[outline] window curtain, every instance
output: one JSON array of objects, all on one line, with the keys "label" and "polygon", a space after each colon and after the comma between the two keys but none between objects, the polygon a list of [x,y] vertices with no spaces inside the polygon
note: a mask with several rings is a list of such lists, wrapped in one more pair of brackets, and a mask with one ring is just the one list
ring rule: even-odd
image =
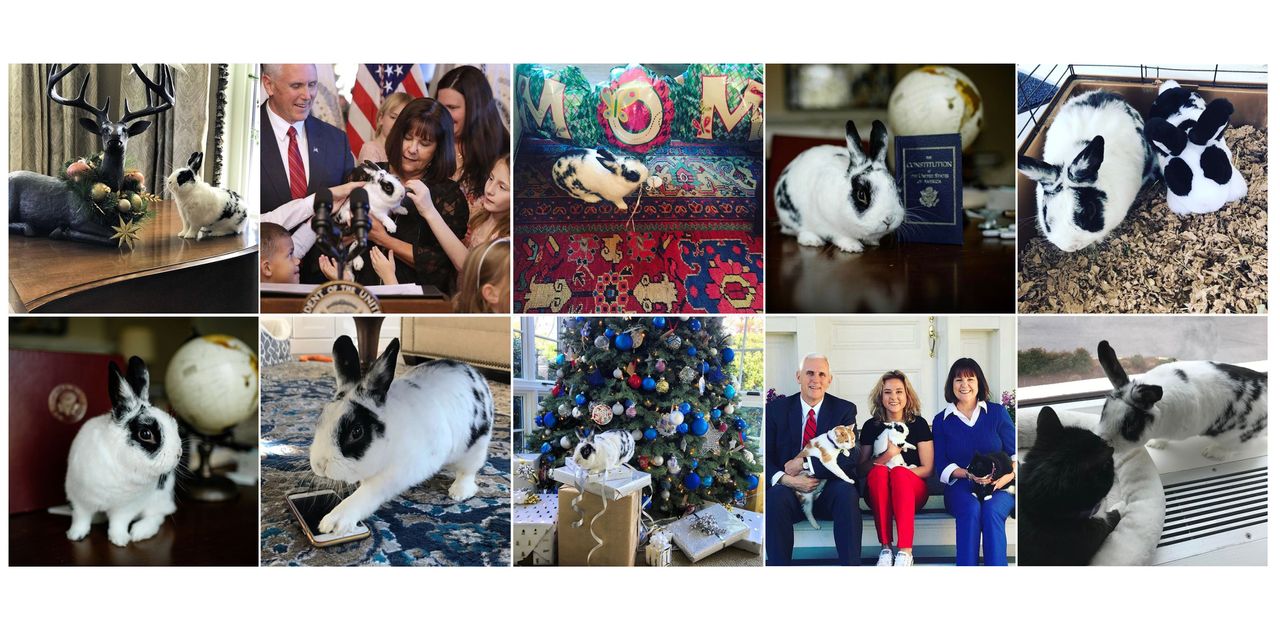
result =
[{"label": "window curtain", "polygon": [[[57,175],[66,161],[96,153],[99,149],[98,138],[81,127],[77,120],[88,115],[85,111],[53,103],[48,97],[48,74],[52,64],[14,64],[9,66],[9,171],[27,170],[49,175]],[[75,97],[86,73],[90,76],[85,99],[94,104],[102,104],[98,96],[98,86],[102,73],[96,68],[100,65],[87,65],[73,70],[61,81],[60,92],[64,97]]]}]

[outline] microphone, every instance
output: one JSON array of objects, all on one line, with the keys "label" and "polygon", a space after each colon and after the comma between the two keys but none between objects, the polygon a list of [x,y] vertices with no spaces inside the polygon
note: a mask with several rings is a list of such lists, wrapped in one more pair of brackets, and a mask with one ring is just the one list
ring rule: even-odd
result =
[{"label": "microphone", "polygon": [[345,261],[349,262],[362,255],[368,250],[369,242],[368,238],[371,225],[369,218],[370,205],[367,190],[362,187],[354,190],[349,196],[348,203],[352,215],[350,224],[355,237],[354,241],[347,251]]},{"label": "microphone", "polygon": [[312,225],[318,236],[324,235],[320,230],[327,229],[331,226],[331,219],[333,208],[333,195],[330,189],[321,189],[315,193],[314,199]]}]

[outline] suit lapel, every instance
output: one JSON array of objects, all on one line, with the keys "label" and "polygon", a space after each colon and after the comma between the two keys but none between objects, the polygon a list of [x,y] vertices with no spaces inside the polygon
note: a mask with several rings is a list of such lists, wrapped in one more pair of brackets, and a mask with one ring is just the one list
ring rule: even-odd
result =
[{"label": "suit lapel", "polygon": [[821,434],[825,433],[835,426],[839,426],[836,423],[836,403],[833,398],[829,394],[825,399],[822,409],[818,417],[817,434]]},{"label": "suit lapel", "polygon": [[[274,130],[268,117],[266,102],[262,106],[259,120],[261,129],[260,148],[262,156],[260,168],[261,178],[261,188],[266,190],[264,202],[271,203],[283,203],[291,200],[288,188],[288,179],[275,137]],[[263,209],[275,209],[274,205]]]},{"label": "suit lapel", "polygon": [[312,193],[316,192],[323,188],[327,188],[331,185],[320,184],[317,177],[322,173],[320,169],[323,165],[325,159],[319,150],[319,136],[313,124],[316,120],[314,116],[309,115],[304,125],[307,131],[309,160],[308,191]]},{"label": "suit lapel", "polygon": [[786,455],[784,459],[791,459],[799,453],[803,436],[803,424],[800,418],[802,403],[801,395],[797,392],[788,404],[787,411],[787,421],[786,446],[783,450]]}]

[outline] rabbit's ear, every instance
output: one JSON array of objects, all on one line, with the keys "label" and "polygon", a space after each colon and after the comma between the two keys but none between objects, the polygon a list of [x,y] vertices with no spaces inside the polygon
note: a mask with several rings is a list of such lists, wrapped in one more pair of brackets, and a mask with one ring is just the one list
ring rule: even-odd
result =
[{"label": "rabbit's ear", "polygon": [[340,395],[348,391],[360,382],[360,361],[358,352],[353,342],[349,336],[343,335],[336,340],[333,347],[333,353],[337,391]]},{"label": "rabbit's ear", "polygon": [[1167,156],[1179,156],[1183,151],[1187,143],[1187,134],[1164,119],[1154,118],[1147,121],[1144,130],[1147,138],[1158,151]]},{"label": "rabbit's ear", "polygon": [[111,402],[113,418],[117,421],[121,421],[138,407],[139,400],[125,376],[114,361],[110,361],[108,375],[108,391]]},{"label": "rabbit's ear", "polygon": [[862,141],[854,121],[848,120],[846,124],[846,144],[850,159],[851,166],[861,165],[868,162],[868,156],[863,152]]},{"label": "rabbit's ear", "polygon": [[1187,136],[1192,143],[1199,145],[1206,145],[1223,135],[1234,110],[1232,103],[1223,97],[1209,103]]},{"label": "rabbit's ear", "polygon": [[378,405],[385,403],[387,393],[394,377],[395,369],[398,362],[398,356],[400,344],[398,338],[392,340],[386,350],[371,367],[361,383],[361,387],[368,396]]},{"label": "rabbit's ear", "polygon": [[1099,343],[1097,349],[1099,362],[1114,388],[1119,388],[1128,384],[1130,380],[1120,363],[1113,348],[1104,340]]},{"label": "rabbit's ear", "polygon": [[149,398],[149,372],[145,363],[139,356],[132,356],[128,363],[127,375],[126,377],[130,387],[137,399],[142,402],[147,402]]},{"label": "rabbit's ear", "polygon": [[1163,388],[1159,385],[1137,384],[1133,387],[1131,396],[1135,404],[1145,409],[1149,409],[1163,397]]},{"label": "rabbit's ear", "polygon": [[1101,135],[1097,135],[1085,146],[1068,167],[1067,175],[1073,182],[1085,184],[1095,182],[1098,176],[1098,172],[1104,158],[1105,142]]},{"label": "rabbit's ear", "polygon": [[875,163],[885,164],[887,156],[888,146],[888,132],[886,126],[879,120],[874,120],[871,138],[871,157]]},{"label": "rabbit's ear", "polygon": [[1051,185],[1057,182],[1060,176],[1061,168],[1027,156],[1019,156],[1018,161],[1018,170],[1032,180],[1045,185]]}]

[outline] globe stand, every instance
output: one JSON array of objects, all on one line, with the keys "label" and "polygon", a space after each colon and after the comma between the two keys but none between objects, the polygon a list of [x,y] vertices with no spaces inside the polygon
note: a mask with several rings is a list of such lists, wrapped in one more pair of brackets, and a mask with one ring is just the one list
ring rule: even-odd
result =
[{"label": "globe stand", "polygon": [[197,441],[196,447],[200,457],[199,467],[195,469],[191,477],[183,483],[186,493],[195,500],[206,502],[222,502],[236,499],[239,495],[239,490],[233,481],[222,475],[215,473],[211,464],[211,458],[215,445],[230,438],[231,429],[216,436],[207,436],[187,427],[188,431]]}]

